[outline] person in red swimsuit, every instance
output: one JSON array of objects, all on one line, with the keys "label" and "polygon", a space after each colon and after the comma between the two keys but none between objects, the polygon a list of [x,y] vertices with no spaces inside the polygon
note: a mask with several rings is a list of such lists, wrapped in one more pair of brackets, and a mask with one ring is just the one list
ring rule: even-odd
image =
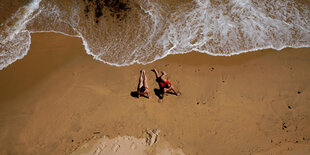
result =
[{"label": "person in red swimsuit", "polygon": [[174,91],[173,92],[178,96],[181,94],[178,92],[177,91],[172,85],[170,81],[169,81],[164,77],[167,75],[166,72],[162,71],[161,73],[163,74],[159,76],[158,71],[154,68],[151,70],[155,73],[156,77],[156,81],[159,83],[160,89],[162,96],[160,97],[160,101],[162,101],[166,92]]},{"label": "person in red swimsuit", "polygon": [[140,75],[138,87],[137,89],[138,95],[137,97],[139,98],[142,95],[150,99],[151,97],[149,92],[149,88],[147,82],[147,78],[145,74],[145,70],[144,69],[140,71]]}]

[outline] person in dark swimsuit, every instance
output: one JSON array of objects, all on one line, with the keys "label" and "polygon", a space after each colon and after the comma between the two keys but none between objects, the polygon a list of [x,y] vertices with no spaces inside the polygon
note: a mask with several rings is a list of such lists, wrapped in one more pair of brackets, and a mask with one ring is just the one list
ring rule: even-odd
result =
[{"label": "person in dark swimsuit", "polygon": [[144,69],[140,71],[140,75],[139,82],[137,90],[138,94],[137,98],[138,96],[138,98],[143,95],[144,96],[148,98],[151,98],[149,91],[149,88],[147,82],[147,78],[145,74],[145,70]]},{"label": "person in dark swimsuit", "polygon": [[167,75],[166,72],[162,71],[161,73],[163,74],[159,76],[158,71],[154,68],[151,70],[155,73],[156,77],[156,80],[159,84],[160,89],[162,96],[160,97],[160,101],[162,101],[166,92],[174,91],[173,92],[178,96],[181,94],[178,92],[177,91],[172,85],[170,81],[169,81],[164,77]]}]

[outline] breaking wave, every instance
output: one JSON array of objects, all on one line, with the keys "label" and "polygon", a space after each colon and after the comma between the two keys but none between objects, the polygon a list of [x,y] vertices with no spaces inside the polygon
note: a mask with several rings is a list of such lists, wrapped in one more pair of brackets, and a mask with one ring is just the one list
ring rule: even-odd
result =
[{"label": "breaking wave", "polygon": [[[179,1],[169,0],[87,0],[33,0],[25,4],[21,4],[15,12],[11,14],[3,11],[8,17],[1,21],[0,28],[0,69],[4,68],[15,61],[24,57],[28,52],[31,42],[31,33],[46,32],[54,32],[81,38],[87,53],[91,55],[97,60],[116,66],[122,66],[136,63],[147,64],[171,54],[187,53],[192,51],[196,51],[216,56],[228,56],[257,50],[270,48],[279,50],[288,47],[298,48],[310,46],[310,4],[297,0],[280,0],[276,1],[264,0],[183,0]],[[3,8],[13,6],[8,3],[1,6]]]}]

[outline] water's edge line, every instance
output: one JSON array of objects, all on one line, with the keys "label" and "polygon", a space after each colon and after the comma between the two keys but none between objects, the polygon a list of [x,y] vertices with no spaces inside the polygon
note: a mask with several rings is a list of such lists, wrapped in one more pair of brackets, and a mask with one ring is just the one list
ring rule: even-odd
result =
[{"label": "water's edge line", "polygon": [[197,52],[210,55],[213,56],[224,56],[226,57],[233,56],[245,53],[253,52],[258,51],[270,49],[279,51],[286,48],[309,48],[310,46],[310,45],[292,46],[286,46],[279,48],[275,48],[271,46],[264,47],[247,50],[243,50],[238,52],[234,52],[229,54],[215,54],[207,51],[203,51],[198,49],[191,49],[193,50],[177,53],[170,53],[168,52],[162,56],[158,57],[155,57],[152,61],[144,63],[137,60],[134,60],[133,62],[121,65],[104,61],[99,58],[91,52],[90,51],[86,42],[84,38],[79,35],[72,35],[64,33],[65,32],[56,31],[50,30],[52,31],[28,31],[29,35],[29,46],[25,52],[21,57],[16,58],[16,60],[7,65],[2,68],[0,68],[0,70],[2,70],[12,64],[16,61],[24,58],[25,55],[27,55],[29,50],[30,50],[31,40],[31,34],[34,33],[52,33],[61,34],[70,37],[76,37],[81,39],[82,41],[82,43],[87,54],[93,56],[93,60],[94,59],[109,65],[119,67],[128,66],[132,65],[136,63],[137,64],[145,65],[150,64],[156,61],[164,58],[170,55],[184,54],[189,53],[194,51]]}]

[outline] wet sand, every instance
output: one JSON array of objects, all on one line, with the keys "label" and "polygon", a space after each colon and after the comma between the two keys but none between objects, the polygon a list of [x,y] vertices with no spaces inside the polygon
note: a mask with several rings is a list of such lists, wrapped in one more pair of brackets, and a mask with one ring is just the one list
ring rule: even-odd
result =
[{"label": "wet sand", "polygon": [[[310,48],[259,51],[230,57],[216,57],[194,52],[182,55],[172,55],[145,66],[136,64],[124,67],[114,67],[95,60],[91,56],[87,55],[80,39],[53,33],[32,34],[31,49],[24,59],[20,60],[0,71],[0,154],[69,154],[92,139],[97,139],[103,135],[110,138],[121,136],[132,136],[138,138],[147,138],[146,130],[160,129],[160,140],[155,146],[165,142],[173,148],[178,148],[187,154],[310,154],[310,88]],[[158,99],[153,90],[159,87],[155,80],[155,75],[150,71],[153,67],[167,72],[169,81],[181,92],[181,97],[169,93],[162,103],[158,103]],[[145,68],[152,96],[151,100],[143,97],[139,99],[131,96],[131,92],[136,90],[139,74],[139,70]],[[148,153],[157,153],[153,151]]]}]

